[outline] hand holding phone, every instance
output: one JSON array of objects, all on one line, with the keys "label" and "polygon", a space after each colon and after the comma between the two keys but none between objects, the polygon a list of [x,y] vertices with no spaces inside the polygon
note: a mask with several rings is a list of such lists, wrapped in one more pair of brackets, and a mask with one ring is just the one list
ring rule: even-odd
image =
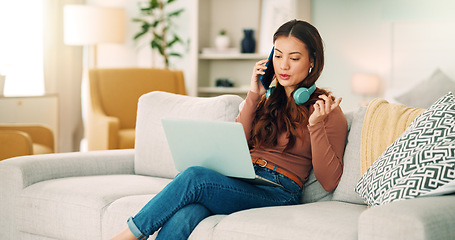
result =
[{"label": "hand holding phone", "polygon": [[260,80],[265,89],[268,90],[270,85],[274,78],[275,74],[273,64],[273,60],[274,48],[273,46],[271,53],[269,54],[268,61],[265,66],[267,67],[264,74],[260,76]]}]

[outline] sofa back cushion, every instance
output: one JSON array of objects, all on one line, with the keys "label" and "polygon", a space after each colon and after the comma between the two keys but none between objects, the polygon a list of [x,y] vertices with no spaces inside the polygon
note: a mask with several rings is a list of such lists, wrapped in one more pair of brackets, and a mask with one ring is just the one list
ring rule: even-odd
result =
[{"label": "sofa back cushion", "polygon": [[360,154],[361,138],[362,128],[367,107],[359,107],[358,109],[346,116],[348,121],[348,128],[349,130],[346,145],[343,161],[343,174],[337,187],[334,191],[332,200],[340,201],[358,204],[364,204],[363,199],[355,192],[355,188],[357,183],[361,176],[360,165]]},{"label": "sofa back cushion", "polygon": [[303,192],[302,197],[300,202],[304,204],[307,203],[317,202],[324,201],[329,201],[331,200],[333,196],[333,192],[326,192],[320,183],[316,178],[313,170],[311,170],[308,179],[304,184]]},{"label": "sofa back cushion", "polygon": [[140,97],[138,107],[136,129],[135,152],[135,162],[134,167],[136,175],[137,174],[168,178],[173,178],[178,172],[175,168],[162,125],[161,119],[166,118],[179,118],[201,120],[226,121],[234,121],[239,111],[239,105],[243,99],[235,95],[224,95],[216,97],[205,98],[186,96],[163,92],[151,92]]}]

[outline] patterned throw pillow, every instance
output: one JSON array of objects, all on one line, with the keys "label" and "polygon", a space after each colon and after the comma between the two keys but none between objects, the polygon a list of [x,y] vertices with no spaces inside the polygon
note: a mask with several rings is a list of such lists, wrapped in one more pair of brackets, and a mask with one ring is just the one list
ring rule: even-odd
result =
[{"label": "patterned throw pillow", "polygon": [[[437,101],[427,110],[416,118],[401,136],[385,150],[383,154],[377,159],[362,177],[357,184],[356,191],[365,201],[370,206],[380,205],[398,200],[410,199],[421,196],[432,195],[434,191],[444,195],[448,191],[436,191],[448,184],[454,185],[455,177],[455,99],[452,93],[448,93]],[[446,188],[452,191],[454,188]]]}]

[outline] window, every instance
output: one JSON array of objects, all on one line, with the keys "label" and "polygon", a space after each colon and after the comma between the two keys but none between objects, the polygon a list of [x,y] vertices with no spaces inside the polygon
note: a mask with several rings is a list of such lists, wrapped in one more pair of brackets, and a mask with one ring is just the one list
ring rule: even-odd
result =
[{"label": "window", "polygon": [[44,95],[43,58],[43,5],[41,0],[23,0],[21,1],[0,1],[0,75],[6,75],[6,80],[4,92],[5,96],[19,96],[40,95]]}]

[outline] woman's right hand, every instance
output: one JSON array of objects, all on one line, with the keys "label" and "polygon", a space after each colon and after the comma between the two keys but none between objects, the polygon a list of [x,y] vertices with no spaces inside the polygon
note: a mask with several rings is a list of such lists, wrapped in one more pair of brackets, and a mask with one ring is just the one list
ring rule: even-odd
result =
[{"label": "woman's right hand", "polygon": [[268,61],[269,60],[265,59],[257,62],[254,67],[252,76],[251,81],[250,91],[254,92],[260,95],[261,95],[265,94],[266,90],[262,84],[260,80],[260,76],[263,75],[264,75],[265,71],[267,68],[265,65]]}]

